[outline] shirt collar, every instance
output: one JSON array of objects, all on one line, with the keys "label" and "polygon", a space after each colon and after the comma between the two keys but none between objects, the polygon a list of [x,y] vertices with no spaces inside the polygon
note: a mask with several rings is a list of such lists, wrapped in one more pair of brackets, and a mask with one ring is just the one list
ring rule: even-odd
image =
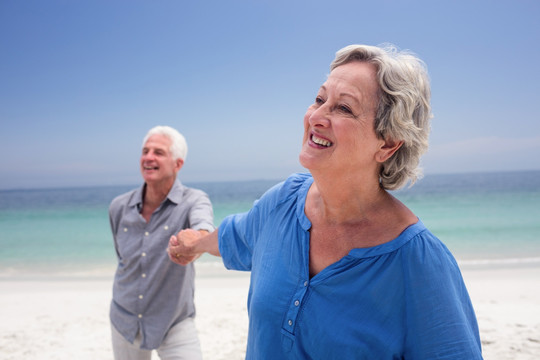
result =
[{"label": "shirt collar", "polygon": [[182,200],[184,192],[184,187],[182,183],[177,179],[173,185],[167,197],[170,201],[176,204],[178,204],[182,202]]},{"label": "shirt collar", "polygon": [[308,192],[314,180],[310,174],[301,186],[300,190],[298,192],[298,198],[297,202],[296,215],[299,221],[301,226],[305,231],[309,231],[311,227],[311,222],[308,218],[305,213],[305,205]]},{"label": "shirt collar", "polygon": [[[183,195],[184,191],[184,187],[182,183],[177,179],[174,183],[166,198],[174,204],[178,204],[182,202]],[[139,209],[142,205],[143,201],[143,197],[144,191],[146,184],[139,187],[129,201],[128,206],[137,206]]]}]

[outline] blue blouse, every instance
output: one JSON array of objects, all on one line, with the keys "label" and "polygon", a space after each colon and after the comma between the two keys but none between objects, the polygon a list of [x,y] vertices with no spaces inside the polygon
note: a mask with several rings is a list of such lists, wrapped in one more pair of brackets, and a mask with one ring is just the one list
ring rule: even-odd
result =
[{"label": "blue blouse", "polygon": [[249,212],[227,217],[219,227],[219,247],[225,266],[230,269],[252,271],[248,300],[249,330],[246,359],[481,359],[481,347],[475,315],[457,263],[445,245],[419,222],[407,228],[394,240],[375,247],[354,249],[346,256],[311,278],[309,274],[309,231],[311,224],[304,211],[306,195],[313,181],[310,174],[295,174],[266,193]]}]

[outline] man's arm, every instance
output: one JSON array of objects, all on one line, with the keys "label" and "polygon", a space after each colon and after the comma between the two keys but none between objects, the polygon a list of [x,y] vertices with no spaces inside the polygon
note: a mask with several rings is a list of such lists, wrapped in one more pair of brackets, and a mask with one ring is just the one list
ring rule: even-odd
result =
[{"label": "man's arm", "polygon": [[119,209],[115,201],[113,201],[109,206],[109,218],[110,226],[114,244],[115,250],[118,258],[120,258],[120,254],[116,237],[119,220]]}]

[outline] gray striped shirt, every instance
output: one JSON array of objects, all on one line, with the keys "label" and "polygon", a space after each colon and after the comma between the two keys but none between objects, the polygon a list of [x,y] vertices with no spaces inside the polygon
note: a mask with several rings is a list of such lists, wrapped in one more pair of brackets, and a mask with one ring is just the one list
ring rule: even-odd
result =
[{"label": "gray striped shirt", "polygon": [[113,295],[110,311],[110,318],[113,325],[128,341],[132,342],[140,329],[143,339],[141,348],[152,349],[159,347],[169,329],[186,318],[195,316],[194,297],[194,269],[193,264],[184,267],[171,262],[166,252],[170,236],[176,234],[181,230],[186,228],[214,231],[212,205],[207,195],[203,191],[183,186],[177,179],[164,202],[155,210],[148,224],[140,213],[142,206],[144,186],[119,196],[112,201],[109,210],[109,214],[114,243],[118,259],[118,267],[114,278]]}]

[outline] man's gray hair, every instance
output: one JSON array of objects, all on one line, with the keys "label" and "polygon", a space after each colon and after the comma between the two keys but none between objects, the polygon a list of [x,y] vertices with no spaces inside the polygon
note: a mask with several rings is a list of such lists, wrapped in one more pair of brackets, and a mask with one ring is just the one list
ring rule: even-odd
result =
[{"label": "man's gray hair", "polygon": [[150,129],[146,135],[143,140],[143,148],[149,138],[153,135],[161,135],[165,136],[170,139],[171,143],[170,150],[174,160],[179,159],[185,160],[187,156],[188,147],[184,136],[175,129],[171,127],[167,126],[155,126],[154,128]]}]

